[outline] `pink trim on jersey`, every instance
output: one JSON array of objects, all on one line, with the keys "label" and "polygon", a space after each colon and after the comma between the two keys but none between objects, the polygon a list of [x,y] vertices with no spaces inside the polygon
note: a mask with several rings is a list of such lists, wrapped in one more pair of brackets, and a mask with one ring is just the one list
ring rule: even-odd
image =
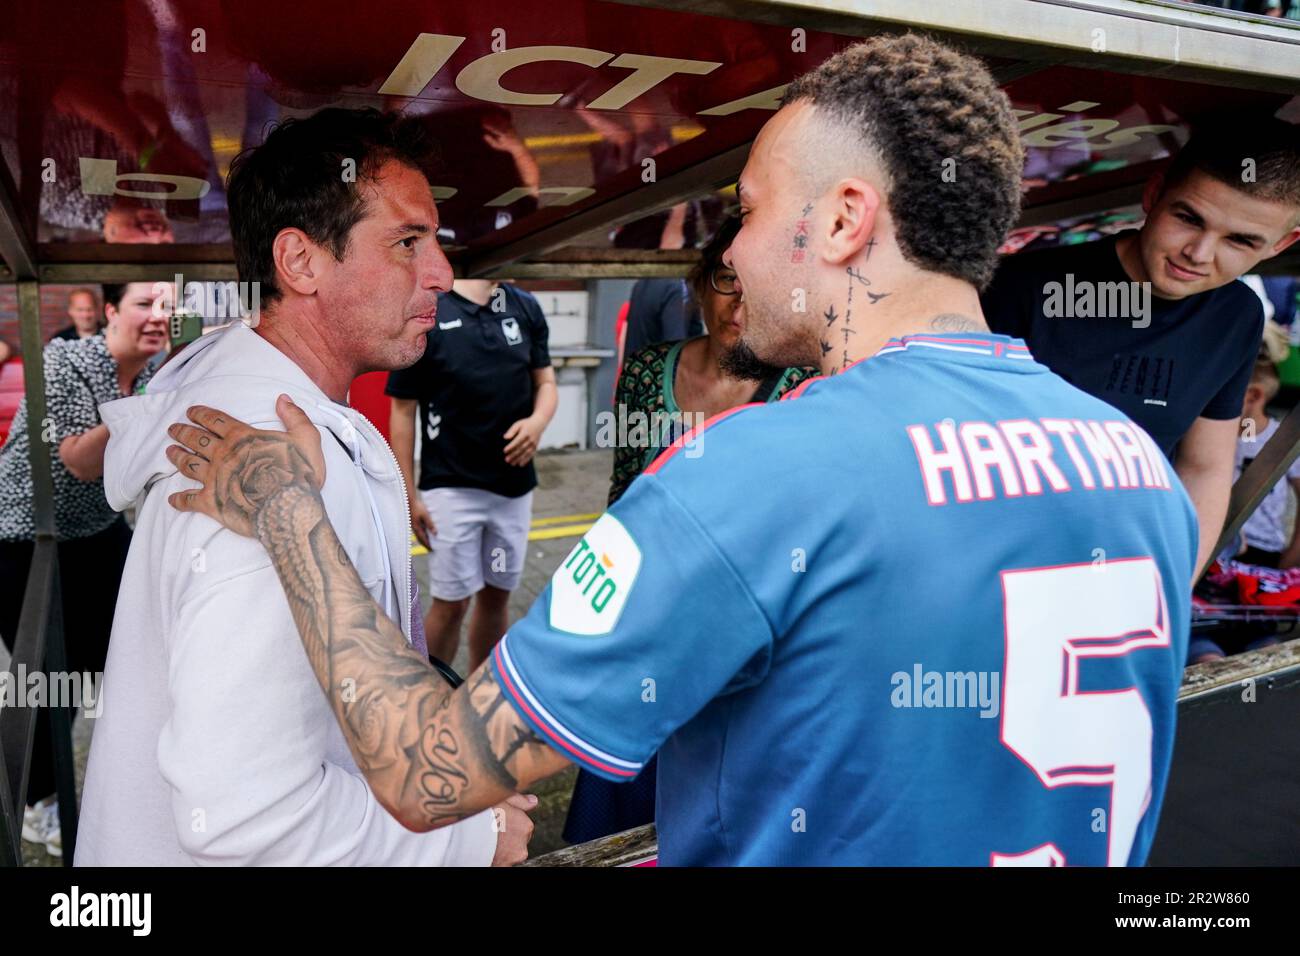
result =
[{"label": "pink trim on jersey", "polygon": [[541,718],[516,688],[501,657],[500,642],[493,651],[495,658],[496,668],[507,691],[517,706],[527,714],[546,735],[554,746],[568,752],[575,759],[589,766],[595,767],[617,776],[633,778],[641,771],[616,767],[600,761],[572,744],[553,729],[549,723]]},{"label": "pink trim on jersey", "polygon": [[654,474],[663,467],[665,463],[699,434],[723,420],[739,412],[749,408],[764,407],[764,403],[747,403],[727,410],[716,415],[679,436],[672,444],[662,451],[656,459],[644,470],[643,474]]},{"label": "pink trim on jersey", "polygon": [[977,348],[994,357],[1022,359],[1032,358],[1029,348],[1025,344],[1010,343],[980,339],[958,338],[951,336],[916,334],[890,339],[875,354],[879,354],[906,349],[913,344],[937,346],[960,346],[963,351],[973,348]]}]

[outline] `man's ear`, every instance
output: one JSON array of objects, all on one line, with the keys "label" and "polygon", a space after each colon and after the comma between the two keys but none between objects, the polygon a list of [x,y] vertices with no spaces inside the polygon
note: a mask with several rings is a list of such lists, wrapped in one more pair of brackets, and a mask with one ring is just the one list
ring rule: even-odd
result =
[{"label": "man's ear", "polygon": [[1288,232],[1270,248],[1270,250],[1263,258],[1267,259],[1277,255],[1295,243],[1300,237],[1300,224],[1288,231]]},{"label": "man's ear", "polygon": [[272,256],[278,282],[302,295],[313,295],[319,286],[319,256],[323,251],[301,230],[291,227],[280,230],[273,241]]},{"label": "man's ear", "polygon": [[1151,175],[1148,179],[1144,187],[1142,199],[1142,207],[1144,212],[1149,216],[1163,192],[1165,187],[1165,172],[1162,170]]},{"label": "man's ear", "polygon": [[883,198],[873,185],[860,178],[845,178],[832,191],[833,201],[830,208],[829,232],[822,244],[822,258],[835,266],[852,260],[868,245],[876,231]]}]

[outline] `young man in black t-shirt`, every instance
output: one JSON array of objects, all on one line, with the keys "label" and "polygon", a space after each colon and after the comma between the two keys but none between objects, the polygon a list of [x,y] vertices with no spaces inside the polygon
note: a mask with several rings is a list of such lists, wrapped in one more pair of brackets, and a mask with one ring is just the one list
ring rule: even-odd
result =
[{"label": "young man in black t-shirt", "polygon": [[[488,280],[456,280],[452,292],[439,295],[436,327],[428,333],[426,351],[412,367],[391,373],[386,391],[392,399],[390,426],[393,448],[406,479],[414,532],[430,552],[430,589],[434,600],[424,622],[430,653],[451,664],[460,642],[461,625],[473,599],[474,609],[470,623],[470,670],[477,668],[507,628],[507,601],[523,570],[536,474],[532,461],[541,437],[557,406],[557,386],[548,351],[548,326],[536,299],[524,291]],[[419,480],[414,477],[414,433],[418,405],[422,440]]]},{"label": "young man in black t-shirt", "polygon": [[1300,127],[1269,118],[1197,134],[1165,170],[1148,181],[1142,200],[1147,217],[1142,228],[1088,244],[1005,258],[981,305],[992,330],[1025,339],[1035,358],[1079,388],[1109,402],[1144,428],[1172,461],[1196,508],[1201,529],[1197,571],[1209,561],[1228,509],[1242,401],[1264,329],[1262,306],[1254,293],[1236,279],[1300,239]]}]

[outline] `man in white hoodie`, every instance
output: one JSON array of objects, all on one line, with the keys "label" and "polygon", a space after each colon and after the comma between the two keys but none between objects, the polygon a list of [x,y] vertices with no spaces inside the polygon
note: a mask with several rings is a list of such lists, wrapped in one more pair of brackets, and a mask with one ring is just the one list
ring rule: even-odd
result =
[{"label": "man in white hoodie", "polygon": [[[277,864],[509,865],[524,859],[532,825],[524,811],[536,798],[521,796],[433,833],[412,833],[387,813],[361,775],[301,648],[291,610],[264,548],[205,517],[168,508],[167,495],[191,484],[166,460],[166,426],[194,403],[214,404],[273,428],[277,395],[289,393],[321,432],[329,472],[322,493],[345,550],[374,599],[400,625],[408,643],[418,622],[409,557],[410,524],[402,475],[384,439],[364,417],[347,406],[348,385],[360,372],[408,367],[422,355],[440,292],[451,288],[452,271],[436,240],[438,218],[427,175],[430,145],[419,125],[373,111],[325,110],[306,120],[287,121],[234,163],[228,189],[232,235],[242,280],[258,283],[262,312],[253,327],[240,322],[191,345],[157,375],[147,394],[102,405],[111,436],[105,462],[105,492],[115,508],[137,507],[137,525],[119,596],[105,674],[103,712],[93,732],[75,863],[83,865]],[[375,740],[385,737],[384,727],[368,727]]]}]

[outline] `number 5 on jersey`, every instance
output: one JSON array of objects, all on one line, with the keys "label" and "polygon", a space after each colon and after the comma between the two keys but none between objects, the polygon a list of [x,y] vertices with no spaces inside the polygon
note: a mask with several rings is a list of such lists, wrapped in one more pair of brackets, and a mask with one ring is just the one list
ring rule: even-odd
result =
[{"label": "number 5 on jersey", "polygon": [[[1150,802],[1152,773],[1152,720],[1146,703],[1136,686],[1088,692],[1079,690],[1079,671],[1089,658],[1120,658],[1140,649],[1170,646],[1168,615],[1159,570],[1150,557],[1002,572],[1005,624],[1004,698],[1000,724],[1001,742],[1019,757],[1048,789],[1082,785],[1110,786],[1107,865],[1126,865],[1141,818]],[[991,853],[991,865],[1066,865],[1065,855],[1053,842],[1016,852]]]}]

